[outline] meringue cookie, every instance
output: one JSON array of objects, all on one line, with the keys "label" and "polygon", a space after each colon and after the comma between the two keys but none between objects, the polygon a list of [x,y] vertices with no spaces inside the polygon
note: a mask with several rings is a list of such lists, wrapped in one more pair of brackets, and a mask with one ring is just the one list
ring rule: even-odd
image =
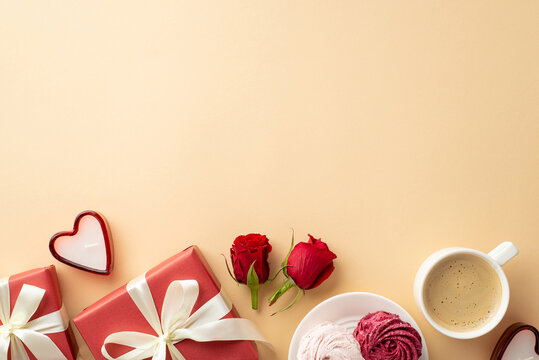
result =
[{"label": "meringue cookie", "polygon": [[297,356],[298,360],[363,360],[358,342],[356,341],[351,332],[349,332],[343,327],[331,322],[324,322],[309,330],[305,336],[301,339]]},{"label": "meringue cookie", "polygon": [[418,360],[422,352],[422,340],[417,330],[412,327],[409,323],[405,322],[397,315],[382,311],[378,311],[367,315],[361,319],[353,335],[360,345],[362,355],[368,360]]}]

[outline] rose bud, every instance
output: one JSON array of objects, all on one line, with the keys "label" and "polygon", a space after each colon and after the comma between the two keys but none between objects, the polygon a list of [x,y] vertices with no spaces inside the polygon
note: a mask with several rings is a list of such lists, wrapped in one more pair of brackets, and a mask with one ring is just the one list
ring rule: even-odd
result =
[{"label": "rose bud", "polygon": [[309,234],[309,240],[306,242],[301,242],[294,246],[294,237],[292,237],[292,245],[288,255],[283,262],[283,271],[285,275],[285,280],[282,285],[269,299],[270,305],[274,304],[276,300],[292,287],[296,287],[300,290],[292,303],[278,312],[286,310],[295,304],[305,290],[312,289],[318,286],[330,276],[334,269],[333,260],[337,257],[321,239],[317,239]]},{"label": "rose bud", "polygon": [[239,283],[247,284],[251,291],[252,306],[253,310],[258,308],[258,292],[259,284],[264,283],[268,280],[269,272],[268,256],[272,249],[268,239],[265,235],[257,234],[249,234],[237,237],[231,247],[230,252],[234,276],[228,267],[229,272],[233,279]]},{"label": "rose bud", "polygon": [[254,263],[254,269],[258,277],[260,283],[265,282],[269,276],[269,271],[268,256],[272,249],[268,239],[265,235],[255,234],[249,234],[247,235],[238,236],[235,240],[230,250],[230,252],[235,278],[242,283],[247,284],[247,278],[248,272],[252,264]]}]

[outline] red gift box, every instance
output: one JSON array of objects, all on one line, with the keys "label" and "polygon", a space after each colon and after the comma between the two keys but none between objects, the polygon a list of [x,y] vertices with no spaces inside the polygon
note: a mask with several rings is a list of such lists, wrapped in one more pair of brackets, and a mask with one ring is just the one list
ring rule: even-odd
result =
[{"label": "red gift box", "polygon": [[[75,324],[88,346],[94,357],[99,360],[106,360],[101,351],[105,339],[111,334],[126,331],[132,331],[155,335],[154,331],[135,304],[127,291],[126,286],[122,286],[86,309],[73,320]],[[196,280],[199,285],[199,293],[192,312],[193,313],[221,291],[220,285],[197,246],[192,246],[155,267],[146,273],[146,279],[158,312],[160,315],[165,295],[170,283],[176,280]],[[255,344],[251,341],[222,341],[198,342],[186,339],[174,345],[187,360],[206,360],[211,359],[234,360],[258,360],[258,355]],[[108,344],[107,349],[110,355],[116,357],[127,352],[132,349],[116,344]],[[233,308],[224,318],[238,318],[237,311]],[[171,355],[167,353],[167,360]]]},{"label": "red gift box", "polygon": [[[43,297],[36,310],[29,320],[30,321],[34,320],[46,315],[59,311],[62,307],[62,302],[55,266],[51,266],[32,270],[9,277],[9,283],[10,311],[13,310],[19,296],[24,285],[31,285],[39,288],[45,290]],[[50,338],[67,359],[72,360],[76,359],[77,348],[71,331],[68,327],[65,331],[47,334],[44,335]],[[24,343],[23,344],[28,355],[31,360],[36,360],[36,358]],[[7,359],[18,360],[11,357],[13,340],[12,339]]]}]

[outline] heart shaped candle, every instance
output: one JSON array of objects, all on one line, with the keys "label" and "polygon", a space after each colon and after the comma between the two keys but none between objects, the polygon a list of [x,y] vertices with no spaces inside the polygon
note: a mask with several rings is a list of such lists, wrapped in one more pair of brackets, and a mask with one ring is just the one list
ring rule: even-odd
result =
[{"label": "heart shaped candle", "polygon": [[81,213],[76,217],[72,231],[56,233],[51,239],[49,244],[49,248],[53,256],[59,261],[82,270],[100,274],[109,275],[112,268],[112,240],[107,222],[100,214],[94,211],[89,210]]},{"label": "heart shaped candle", "polygon": [[539,359],[539,331],[533,326],[522,323],[515,323],[505,330],[498,342],[491,356],[491,360],[535,360]]}]

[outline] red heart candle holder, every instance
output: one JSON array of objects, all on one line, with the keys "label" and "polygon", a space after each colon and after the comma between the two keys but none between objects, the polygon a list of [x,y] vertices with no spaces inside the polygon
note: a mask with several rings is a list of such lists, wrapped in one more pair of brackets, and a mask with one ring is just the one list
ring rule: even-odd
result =
[{"label": "red heart candle holder", "polygon": [[49,243],[49,248],[52,254],[58,261],[82,270],[103,275],[109,275],[112,269],[112,239],[108,225],[104,217],[94,211],[89,210],[79,213],[75,220],[73,230],[69,231],[56,233],[51,239]]}]

